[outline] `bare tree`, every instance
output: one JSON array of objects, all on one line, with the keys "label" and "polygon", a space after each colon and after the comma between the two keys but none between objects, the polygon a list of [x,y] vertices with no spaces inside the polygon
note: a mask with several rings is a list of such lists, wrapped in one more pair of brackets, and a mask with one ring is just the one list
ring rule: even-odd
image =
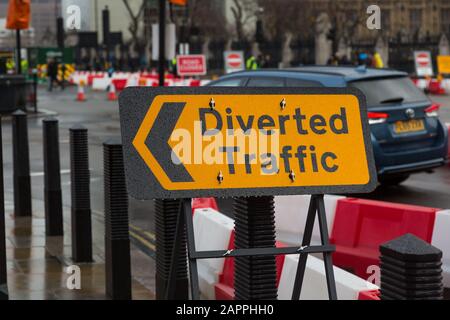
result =
[{"label": "bare tree", "polygon": [[231,6],[231,10],[235,21],[235,25],[237,40],[240,42],[247,39],[247,34],[246,36],[245,28],[250,22],[256,18],[255,11],[255,0],[233,0],[233,6]]},{"label": "bare tree", "polygon": [[327,13],[334,26],[336,33],[336,39],[344,38],[347,42],[352,43],[355,39],[360,38],[361,34],[358,32],[365,26],[365,22],[367,18],[366,9],[373,2],[369,0],[360,0],[355,2],[354,7],[349,7],[347,2],[331,1],[328,4]]},{"label": "bare tree", "polygon": [[128,29],[130,32],[132,39],[132,44],[134,45],[137,52],[141,53],[143,48],[145,47],[145,42],[143,38],[139,36],[139,24],[144,11],[146,1],[142,0],[142,1],[137,12],[138,13],[134,13],[130,5],[129,0],[122,0],[125,7],[129,15],[131,21]]},{"label": "bare tree", "polygon": [[202,35],[202,36],[220,38],[226,36],[226,24],[224,12],[222,11],[220,6],[217,6],[218,2],[224,0],[191,0],[188,4],[188,8],[189,12],[187,20],[187,24],[189,28],[198,27]]},{"label": "bare tree", "polygon": [[291,33],[299,36],[306,35],[310,35],[314,25],[316,10],[313,4],[313,1],[303,0],[279,0],[275,1],[265,0],[258,0],[258,4],[264,11],[263,20],[265,36],[271,39],[279,38],[282,37],[288,33]]}]

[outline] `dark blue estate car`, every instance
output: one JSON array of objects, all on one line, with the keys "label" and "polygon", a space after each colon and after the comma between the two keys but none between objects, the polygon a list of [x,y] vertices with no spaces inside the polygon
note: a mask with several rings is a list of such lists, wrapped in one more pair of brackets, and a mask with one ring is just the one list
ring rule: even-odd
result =
[{"label": "dark blue estate car", "polygon": [[406,73],[394,70],[359,67],[307,66],[293,69],[287,69],[247,71],[239,72],[226,75],[208,84],[210,86],[280,87],[355,87],[359,89],[365,94],[368,108],[368,115],[371,131],[371,135],[379,181],[384,184],[398,184],[407,179],[411,173],[430,170],[446,163],[447,151],[447,130],[438,118],[439,105],[432,103],[426,95],[415,86]]}]

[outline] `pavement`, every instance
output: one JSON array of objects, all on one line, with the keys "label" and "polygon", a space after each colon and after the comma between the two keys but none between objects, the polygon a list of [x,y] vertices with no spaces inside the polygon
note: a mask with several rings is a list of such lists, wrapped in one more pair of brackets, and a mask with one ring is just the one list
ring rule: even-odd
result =
[{"label": "pavement", "polygon": [[[32,186],[33,212],[32,218],[16,218],[14,214],[13,195],[11,118],[6,116],[2,119],[5,199],[6,244],[7,250],[8,286],[10,299],[107,299],[105,294],[103,172],[103,156],[102,143],[111,137],[119,137],[118,107],[117,102],[106,102],[106,93],[92,93],[87,102],[75,102],[75,88],[69,88],[62,92],[55,91],[49,94],[42,87],[39,93],[39,113],[30,115],[28,121],[30,152],[30,172]],[[66,284],[70,275],[66,271],[67,267],[74,264],[71,260],[70,193],[69,128],[76,124],[82,124],[89,129],[89,149],[91,176],[91,192],[93,251],[94,263],[79,264],[81,271],[81,290],[69,290]],[[64,237],[45,237],[43,178],[42,121],[46,116],[55,116],[59,119],[60,133],[61,182],[63,198]],[[130,223],[133,299],[154,299],[154,276],[155,262],[142,248],[149,248],[147,252],[154,252],[154,235],[147,241],[148,236],[144,233],[153,228],[152,220],[145,221],[139,218],[140,225],[145,231]],[[145,208],[153,203],[131,205],[131,215],[135,209]],[[137,239],[138,246],[134,245]]]},{"label": "pavement", "polygon": [[[42,86],[39,92],[38,109],[44,111],[36,115],[30,116],[28,120],[33,207],[33,218],[14,218],[12,172],[11,120],[7,117],[3,117],[3,148],[7,236],[8,278],[10,298],[15,299],[105,299],[104,284],[104,238],[103,157],[102,143],[112,137],[120,137],[120,131],[117,101],[106,101],[107,92],[87,91],[87,102],[75,102],[76,88],[71,86],[62,92],[58,90],[48,94]],[[71,264],[70,227],[70,184],[69,127],[80,124],[88,128],[91,177],[91,196],[94,263],[80,265],[82,273],[82,290],[68,290],[66,284],[68,276],[64,269]],[[133,285],[133,299],[154,299],[155,247],[154,220],[154,209],[152,201],[139,201],[130,199],[130,230]],[[51,113],[59,119],[60,135],[61,174],[64,211],[64,237],[45,237],[44,229],[42,119]],[[357,196],[373,199],[442,208],[450,208],[450,167],[442,167],[431,173],[423,173],[412,175],[403,185],[387,188],[379,188],[370,194]],[[433,100],[442,104],[440,114],[442,121],[450,123],[450,96],[433,96]],[[220,210],[232,217],[232,199],[218,199]]]}]

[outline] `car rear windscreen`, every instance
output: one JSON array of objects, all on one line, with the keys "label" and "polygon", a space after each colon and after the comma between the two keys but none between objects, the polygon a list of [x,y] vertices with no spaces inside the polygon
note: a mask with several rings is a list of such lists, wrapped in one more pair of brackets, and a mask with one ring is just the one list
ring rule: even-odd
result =
[{"label": "car rear windscreen", "polygon": [[413,82],[407,77],[394,77],[392,78],[372,79],[368,79],[351,82],[350,81],[349,86],[358,88],[360,90],[365,94],[368,107],[382,106],[386,105],[417,102],[428,101],[427,96],[415,86]]}]

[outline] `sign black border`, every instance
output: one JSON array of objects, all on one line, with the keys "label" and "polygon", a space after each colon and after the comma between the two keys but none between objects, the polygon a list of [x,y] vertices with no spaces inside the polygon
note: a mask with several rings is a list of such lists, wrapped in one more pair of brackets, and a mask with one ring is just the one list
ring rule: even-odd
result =
[{"label": "sign black border", "polygon": [[[366,99],[362,92],[355,88],[298,88],[272,87],[260,88],[238,87],[126,87],[119,97],[120,124],[121,128],[126,177],[128,192],[133,198],[142,200],[176,198],[211,197],[225,197],[248,196],[317,194],[336,193],[343,194],[358,193],[369,193],[377,187],[377,176],[367,115]],[[229,94],[242,95],[267,95],[274,94],[278,95],[287,94],[310,95],[314,94],[329,95],[355,95],[359,101],[363,135],[370,178],[368,183],[364,185],[328,186],[243,188],[213,189],[167,190],[163,188],[133,146],[132,142],[154,98],[159,95],[199,95],[199,94],[222,95]],[[173,102],[179,102],[176,98]]]}]

